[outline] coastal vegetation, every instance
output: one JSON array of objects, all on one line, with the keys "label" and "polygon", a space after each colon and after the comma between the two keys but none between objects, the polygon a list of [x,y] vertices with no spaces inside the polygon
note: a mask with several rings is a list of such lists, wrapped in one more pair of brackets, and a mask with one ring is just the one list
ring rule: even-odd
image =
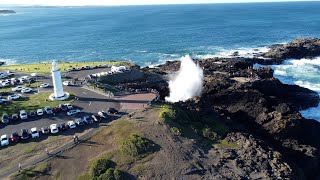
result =
[{"label": "coastal vegetation", "polygon": [[[51,71],[51,62],[47,62],[45,63],[25,64],[14,65],[4,66],[0,66],[0,70],[7,70],[23,72],[28,73],[38,73],[43,74],[50,73]],[[64,62],[62,61],[58,63],[61,70],[61,72],[66,72],[68,68],[80,68],[86,66],[97,66],[106,64],[110,65],[121,66],[121,65],[128,66],[133,66],[133,64],[129,62],[119,61],[109,61],[91,62]]]},{"label": "coastal vegetation", "polygon": [[74,100],[75,95],[72,93],[70,93],[70,97],[68,99],[61,102],[57,101],[52,101],[48,98],[50,94],[53,94],[50,92],[43,92],[41,93],[35,94],[28,96],[24,96],[16,100],[8,102],[5,104],[0,104],[0,115],[5,113],[10,114],[18,113],[20,110],[24,110],[28,111],[32,110],[36,111],[37,109],[42,108],[42,109],[46,106],[54,107],[62,103],[72,103]]},{"label": "coastal vegetation", "polygon": [[34,166],[32,166],[28,168],[24,169],[19,173],[13,174],[11,177],[12,180],[25,180],[32,179],[36,177],[41,175],[45,175],[46,172],[50,169],[50,165],[49,163],[45,161],[46,162],[42,162]]}]

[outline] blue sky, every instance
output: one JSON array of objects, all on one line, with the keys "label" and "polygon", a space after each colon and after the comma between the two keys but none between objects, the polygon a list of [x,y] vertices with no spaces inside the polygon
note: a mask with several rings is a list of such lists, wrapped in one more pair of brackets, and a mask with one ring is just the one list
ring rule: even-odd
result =
[{"label": "blue sky", "polygon": [[184,4],[205,3],[230,3],[251,2],[271,2],[292,1],[304,1],[302,0],[0,0],[0,4],[29,5],[51,5],[58,6],[56,5],[65,6],[74,6],[95,5],[137,5],[158,4]]}]

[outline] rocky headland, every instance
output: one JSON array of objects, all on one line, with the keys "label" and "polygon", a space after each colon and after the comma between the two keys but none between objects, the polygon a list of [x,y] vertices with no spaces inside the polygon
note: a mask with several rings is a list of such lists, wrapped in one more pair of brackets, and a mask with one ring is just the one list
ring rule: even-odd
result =
[{"label": "rocky headland", "polygon": [[16,12],[12,10],[0,10],[0,14],[15,14]]},{"label": "rocky headland", "polygon": [[[202,97],[196,97],[185,102],[174,103],[176,106],[197,116],[201,123],[209,125],[210,121],[203,121],[201,117],[212,116],[225,124],[232,131],[225,136],[231,142],[237,143],[242,148],[229,150],[223,149],[214,149],[213,153],[221,159],[214,163],[203,158],[203,162],[212,165],[203,167],[204,176],[216,178],[254,179],[258,178],[267,179],[320,179],[320,142],[318,138],[320,134],[320,123],[311,119],[304,119],[298,110],[318,106],[320,99],[317,93],[305,88],[294,85],[283,84],[277,79],[273,77],[273,70],[268,67],[253,68],[254,63],[269,64],[279,64],[289,58],[308,58],[320,55],[320,39],[298,39],[284,45],[277,45],[264,54],[264,58],[216,58],[196,60],[204,71],[204,81]],[[150,88],[157,89],[162,99],[169,95],[168,83],[168,77],[180,68],[180,62],[167,62],[152,69],[148,67],[141,69],[145,74],[144,81],[124,83],[118,85],[126,89],[139,89]]]}]

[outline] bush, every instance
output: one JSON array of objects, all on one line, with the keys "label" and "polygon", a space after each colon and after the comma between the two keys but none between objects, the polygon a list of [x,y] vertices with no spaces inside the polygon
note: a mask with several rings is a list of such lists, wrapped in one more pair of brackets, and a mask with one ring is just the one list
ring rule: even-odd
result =
[{"label": "bush", "polygon": [[159,116],[160,118],[166,120],[170,120],[168,119],[172,120],[176,118],[176,113],[175,109],[172,109],[174,108],[168,105],[163,105],[161,108],[161,110]]},{"label": "bush", "polygon": [[110,168],[114,166],[114,162],[113,162],[110,160],[102,159],[98,159],[93,165],[91,173],[92,177],[98,177],[102,174],[104,173]]},{"label": "bush", "polygon": [[220,138],[217,133],[213,131],[209,128],[204,128],[202,131],[202,136],[209,139],[213,141],[218,141]]},{"label": "bush", "polygon": [[154,146],[153,142],[139,135],[135,134],[131,134],[128,138],[121,141],[120,144],[120,151],[125,154],[135,157],[145,154],[153,150],[153,146]]},{"label": "bush", "polygon": [[179,136],[181,135],[181,130],[180,129],[176,127],[173,127],[169,129],[171,130],[171,131],[174,135]]}]

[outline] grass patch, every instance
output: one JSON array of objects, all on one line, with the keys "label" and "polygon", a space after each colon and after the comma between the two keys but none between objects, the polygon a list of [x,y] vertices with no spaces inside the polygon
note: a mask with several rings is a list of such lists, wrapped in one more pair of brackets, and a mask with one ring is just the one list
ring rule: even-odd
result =
[{"label": "grass patch", "polygon": [[138,158],[145,157],[146,155],[151,153],[155,151],[156,145],[156,144],[152,142],[152,141],[137,134],[132,134],[127,138],[123,139],[120,143],[120,151],[125,154],[133,157]]},{"label": "grass patch", "polygon": [[50,164],[47,162],[42,162],[36,165],[37,166],[32,166],[28,168],[23,170],[19,173],[13,174],[10,178],[10,179],[15,180],[21,180],[32,179],[38,176],[41,176],[46,174],[46,173],[50,168]]},{"label": "grass patch", "polygon": [[0,115],[5,114],[5,113],[10,115],[15,113],[19,114],[19,111],[22,110],[30,111],[31,110],[37,110],[38,108],[42,108],[42,109],[46,106],[48,106],[53,107],[58,105],[61,103],[72,103],[74,100],[74,94],[71,93],[69,99],[62,101],[52,101],[48,98],[50,94],[53,94],[50,92],[42,92],[44,93],[34,94],[28,97],[23,97],[17,100],[9,102],[6,104],[1,104],[0,107]]},{"label": "grass patch", "polygon": [[[51,71],[51,63],[37,63],[35,64],[24,64],[5,66],[0,66],[0,70],[5,70],[18,71],[28,73],[36,73],[43,74],[50,73]],[[61,72],[65,72],[68,68],[76,68],[86,66],[94,66],[107,64],[111,65],[120,66],[122,65],[127,66],[133,66],[133,64],[129,62],[119,61],[102,61],[100,62],[59,62],[59,66],[61,70]]]},{"label": "grass patch", "polygon": [[230,142],[224,139],[222,140],[221,140],[215,145],[222,147],[230,149],[238,149],[239,147],[239,145],[238,144],[234,142]]},{"label": "grass patch", "polygon": [[37,147],[36,143],[32,143],[30,144],[25,144],[25,146],[23,146],[23,151],[25,154],[29,154],[33,152],[36,148]]},{"label": "grass patch", "polygon": [[181,130],[179,128],[175,127],[171,127],[170,130],[174,135],[179,136],[181,135]]}]

